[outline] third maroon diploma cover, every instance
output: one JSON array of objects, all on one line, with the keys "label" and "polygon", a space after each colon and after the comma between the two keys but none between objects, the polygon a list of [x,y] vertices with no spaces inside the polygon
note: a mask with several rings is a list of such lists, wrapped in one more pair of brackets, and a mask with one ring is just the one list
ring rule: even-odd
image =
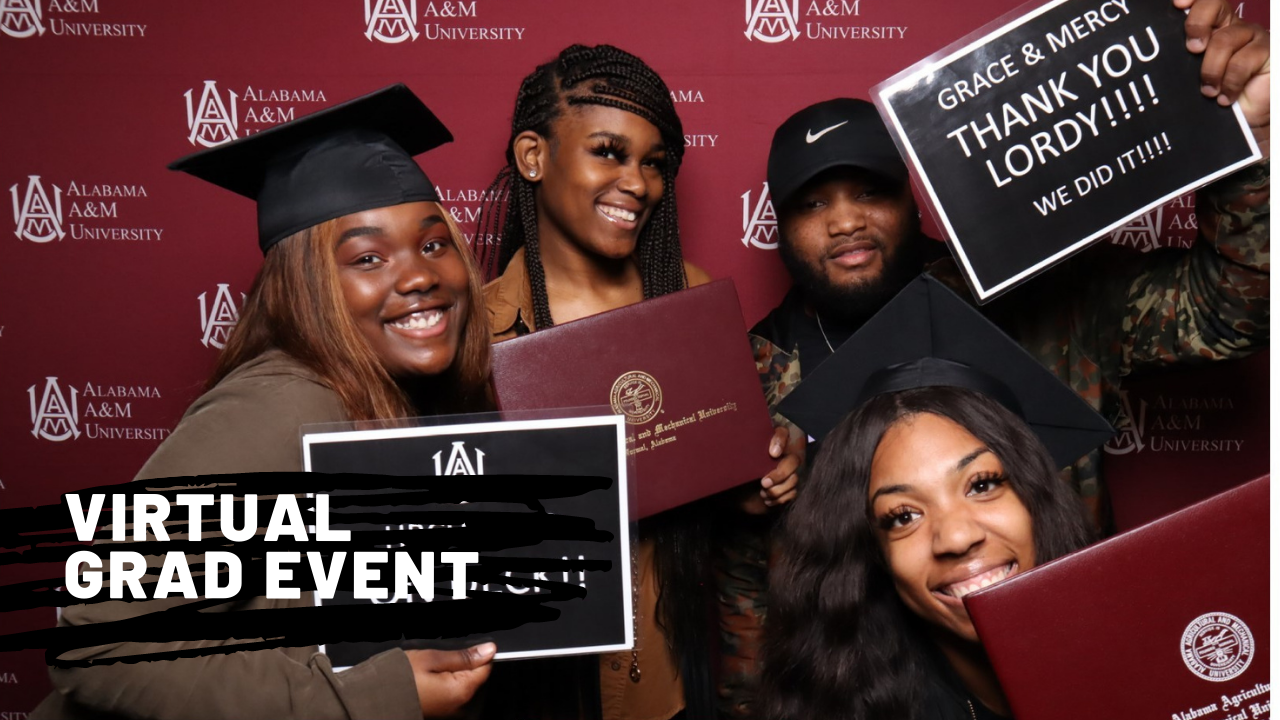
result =
[{"label": "third maroon diploma cover", "polygon": [[628,453],[635,459],[637,517],[645,517],[762,477],[776,465],[766,451],[773,432],[732,280],[721,280],[495,344],[493,351],[494,382],[500,406],[503,411],[609,405],[626,419]]},{"label": "third maroon diploma cover", "polygon": [[1142,718],[1185,720],[1253,720],[1270,716],[1269,476],[1253,481],[1191,507],[968,596],[965,602],[1017,719]]}]

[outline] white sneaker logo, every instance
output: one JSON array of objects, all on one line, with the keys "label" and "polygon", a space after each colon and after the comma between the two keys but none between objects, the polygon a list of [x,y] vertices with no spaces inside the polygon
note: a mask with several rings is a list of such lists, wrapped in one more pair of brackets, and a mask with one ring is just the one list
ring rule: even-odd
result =
[{"label": "white sneaker logo", "polygon": [[806,136],[806,143],[812,144],[826,134],[850,122],[847,120],[817,132],[816,134],[811,131],[807,131]]}]

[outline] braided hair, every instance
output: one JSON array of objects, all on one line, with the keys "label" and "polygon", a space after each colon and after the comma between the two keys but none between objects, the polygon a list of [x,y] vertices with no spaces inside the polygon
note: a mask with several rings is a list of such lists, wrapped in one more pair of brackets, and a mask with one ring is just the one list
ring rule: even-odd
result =
[{"label": "braided hair", "polygon": [[532,131],[547,139],[553,136],[553,124],[570,106],[597,105],[624,110],[645,119],[658,129],[666,147],[667,161],[662,172],[664,195],[638,238],[636,254],[645,299],[684,289],[685,281],[679,237],[675,182],[684,150],[683,126],[675,110],[670,91],[660,76],[639,58],[611,45],[574,45],[563,50],[556,59],[539,66],[522,81],[516,101],[506,153],[507,163],[486,191],[486,204],[480,220],[477,237],[501,237],[496,254],[488,245],[479,245],[480,263],[487,280],[502,273],[519,248],[525,247],[525,261],[532,292],[535,330],[553,326],[539,249],[534,184],[516,170],[514,141],[521,132]]},{"label": "braided hair", "polygon": [[[650,299],[686,288],[679,233],[675,181],[685,149],[683,129],[667,86],[660,76],[639,58],[615,47],[572,45],[523,79],[517,96],[506,153],[507,163],[487,190],[476,237],[500,237],[496,252],[489,245],[477,244],[480,266],[487,280],[501,274],[522,246],[531,289],[535,331],[553,326],[540,254],[534,185],[517,170],[514,143],[519,134],[530,130],[550,140],[555,122],[571,107],[594,105],[626,110],[657,127],[667,151],[662,173],[664,193],[638,238],[635,255],[642,282],[643,298]],[[689,718],[713,717],[715,700],[710,669],[710,538],[705,508],[696,503],[644,520],[640,532],[655,541],[654,565],[659,589],[657,618],[679,667],[686,700],[686,712]],[[583,702],[584,718],[599,712],[599,702]]]}]

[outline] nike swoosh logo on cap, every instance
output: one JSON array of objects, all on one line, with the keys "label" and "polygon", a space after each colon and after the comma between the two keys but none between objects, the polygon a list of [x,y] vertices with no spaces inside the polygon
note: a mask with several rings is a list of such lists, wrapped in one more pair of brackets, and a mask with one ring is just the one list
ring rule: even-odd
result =
[{"label": "nike swoosh logo on cap", "polygon": [[812,144],[826,134],[850,122],[847,120],[824,129],[816,133],[816,134],[811,131],[807,131],[806,136],[806,143]]}]

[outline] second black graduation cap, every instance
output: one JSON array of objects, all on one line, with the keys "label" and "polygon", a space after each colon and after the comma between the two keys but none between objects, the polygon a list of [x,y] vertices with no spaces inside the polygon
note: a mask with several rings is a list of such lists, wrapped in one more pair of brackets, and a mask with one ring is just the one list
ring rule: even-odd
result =
[{"label": "second black graduation cap", "polygon": [[776,410],[819,441],[847,415],[875,394],[917,387],[958,386],[985,393],[1022,417],[1040,438],[1060,468],[1069,465],[1115,435],[1113,427],[1058,378],[1039,364],[1031,355],[956,294],[929,275],[923,275],[911,282],[823,363],[814,370],[781,402]]},{"label": "second black graduation cap", "polygon": [[397,84],[217,147],[184,157],[167,166],[258,201],[259,244],[264,253],[283,238],[325,221],[356,212],[410,202],[439,200],[433,184],[411,157],[453,140],[451,133],[405,85]]}]

